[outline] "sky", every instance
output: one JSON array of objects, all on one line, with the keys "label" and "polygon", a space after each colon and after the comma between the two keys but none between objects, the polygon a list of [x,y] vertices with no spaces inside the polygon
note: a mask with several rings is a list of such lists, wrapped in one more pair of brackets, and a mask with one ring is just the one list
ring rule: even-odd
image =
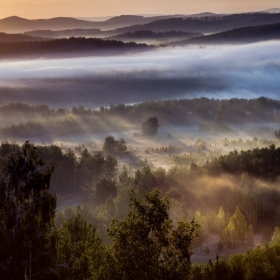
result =
[{"label": "sky", "polygon": [[17,16],[33,19],[38,18],[48,18],[60,16],[79,17],[108,16],[112,16],[124,14],[190,14],[204,12],[227,13],[255,11],[260,11],[272,8],[276,8],[280,7],[279,0],[194,0],[120,0],[0,0],[0,18],[3,18],[16,15]]}]

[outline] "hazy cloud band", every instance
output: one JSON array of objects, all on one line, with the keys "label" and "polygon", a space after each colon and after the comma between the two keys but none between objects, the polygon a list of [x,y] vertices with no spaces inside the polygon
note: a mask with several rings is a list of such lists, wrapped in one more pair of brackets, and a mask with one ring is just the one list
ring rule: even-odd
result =
[{"label": "hazy cloud band", "polygon": [[225,98],[238,97],[251,98],[259,96],[266,96],[278,99],[280,92],[280,41],[273,41],[269,42],[236,46],[219,46],[202,48],[198,47],[163,49],[151,52],[127,56],[74,58],[70,59],[21,61],[4,61],[0,63],[0,99],[1,103],[16,101],[39,103],[43,102],[52,104],[56,103],[68,105],[85,105],[98,106],[102,104],[136,102],[164,98],[182,98],[200,96],[219,98]]}]

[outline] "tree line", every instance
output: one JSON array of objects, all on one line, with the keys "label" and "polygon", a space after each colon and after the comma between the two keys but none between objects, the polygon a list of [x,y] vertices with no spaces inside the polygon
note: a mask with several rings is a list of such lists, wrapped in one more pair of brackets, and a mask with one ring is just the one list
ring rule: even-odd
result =
[{"label": "tree line", "polygon": [[[22,103],[13,103],[0,107],[0,116],[5,120],[2,125],[1,133],[3,137],[28,138],[33,136],[52,135],[66,135],[76,133],[92,133],[125,129],[125,124],[132,123],[139,126],[151,116],[157,116],[163,126],[165,124],[188,125],[198,125],[202,130],[231,131],[228,126],[231,124],[242,124],[270,122],[280,123],[280,104],[279,100],[275,100],[264,97],[254,99],[239,99],[235,98],[227,100],[200,98],[177,100],[162,100],[147,102],[131,105],[119,104],[106,107],[102,106],[98,110],[88,109],[83,107],[68,109],[64,108],[52,109],[45,105],[30,106]],[[24,121],[19,123],[19,119]]]}]

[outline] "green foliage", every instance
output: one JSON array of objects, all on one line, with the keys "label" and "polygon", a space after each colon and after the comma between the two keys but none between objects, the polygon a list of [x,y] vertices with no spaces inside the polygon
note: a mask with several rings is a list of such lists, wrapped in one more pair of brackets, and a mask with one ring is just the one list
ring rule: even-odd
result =
[{"label": "green foliage", "polygon": [[156,179],[150,168],[151,167],[145,167],[140,170],[137,170],[135,173],[134,184],[139,193],[141,194],[149,192],[150,190],[156,186]]},{"label": "green foliage", "polygon": [[104,177],[99,181],[97,182],[93,196],[93,200],[96,202],[100,203],[104,203],[107,199],[111,197],[114,198],[117,194],[116,182],[111,179],[107,179]]},{"label": "green foliage", "polygon": [[59,279],[63,279],[72,280],[76,279],[85,280],[96,279],[100,265],[101,265],[104,248],[101,243],[102,242],[101,238],[97,235],[94,227],[85,221],[79,216],[71,219],[64,223],[57,233],[57,248],[56,271],[59,275]]},{"label": "green foliage", "polygon": [[193,265],[191,271],[189,279],[196,280],[210,280],[214,279],[229,280],[235,279],[242,280],[261,280],[265,279],[270,280],[279,279],[280,275],[280,268],[279,264],[280,254],[279,247],[275,246],[268,246],[266,245],[262,247],[257,247],[256,249],[247,251],[245,254],[235,255],[232,256],[227,260],[223,258],[221,259],[217,258],[214,262],[210,261],[208,265]]},{"label": "green foliage", "polygon": [[279,227],[275,227],[273,235],[271,239],[270,245],[272,246],[276,246],[280,247],[280,229]]},{"label": "green foliage", "polygon": [[133,192],[131,196],[131,211],[123,221],[113,220],[111,225],[108,230],[108,235],[112,242],[110,250],[114,260],[116,270],[110,279],[185,279],[189,272],[190,266],[191,246],[198,231],[198,225],[193,221],[189,224],[180,221],[175,228],[168,216],[169,201],[165,198],[160,198],[158,191],[151,191],[143,198],[137,199]]},{"label": "green foliage", "polygon": [[217,159],[215,159],[205,167],[208,170],[209,174],[218,175],[224,172],[234,174],[238,174],[247,173],[258,178],[274,180],[280,174],[280,170],[278,166],[279,162],[280,154],[280,148],[276,148],[275,145],[271,145],[267,148],[260,149],[256,148],[252,150],[238,152],[236,150],[231,152],[227,155],[221,156]]},{"label": "green foliage", "polygon": [[238,243],[244,243],[245,241],[247,230],[247,226],[246,222],[245,217],[240,211],[239,207],[236,207],[235,213],[231,217],[229,222],[225,229],[222,232],[223,243],[227,244],[227,245],[232,247],[232,248],[238,245]]},{"label": "green foliage", "polygon": [[32,278],[36,277],[47,278],[50,273],[55,253],[55,239],[53,234],[54,224],[53,225],[56,205],[56,197],[49,192],[51,175],[54,169],[53,165],[44,165],[43,161],[36,154],[35,148],[27,142],[22,147],[20,152],[14,153],[8,156],[4,163],[3,170],[3,176],[0,182],[0,270],[2,279],[23,279],[24,276]]},{"label": "green foliage", "polygon": [[110,178],[114,176],[116,172],[117,164],[118,164],[116,158],[113,156],[109,155],[105,158],[100,152],[98,152],[92,155],[86,148],[82,153],[80,161],[77,166],[77,170],[76,179],[78,186],[84,188],[88,189],[92,189],[95,184],[103,177],[106,176]]}]

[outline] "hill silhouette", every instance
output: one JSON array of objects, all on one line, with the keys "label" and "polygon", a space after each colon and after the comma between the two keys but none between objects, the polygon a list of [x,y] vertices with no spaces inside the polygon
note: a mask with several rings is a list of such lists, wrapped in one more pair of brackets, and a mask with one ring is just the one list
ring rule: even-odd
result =
[{"label": "hill silhouette", "polygon": [[201,36],[204,34],[200,33],[185,32],[177,31],[159,32],[157,33],[152,31],[146,30],[140,30],[142,31],[130,32],[110,37],[107,38],[112,39],[113,39],[125,41],[129,41],[131,40],[135,41],[156,40],[171,40],[169,39],[176,40],[189,38],[198,37],[196,36]]},{"label": "hill silhouette", "polygon": [[15,33],[19,33],[31,31],[36,30],[52,30],[75,29],[79,28],[84,29],[100,29],[105,30],[114,29],[122,27],[127,26],[138,24],[143,24],[148,23],[153,21],[170,17],[170,16],[145,17],[141,16],[124,16],[114,17],[104,21],[90,21],[67,17],[59,17],[48,19],[41,19],[31,20],[23,18],[16,16],[12,16],[0,20],[0,32]]},{"label": "hill silhouette", "polygon": [[0,59],[40,58],[40,57],[49,58],[58,57],[56,58],[67,57],[72,57],[96,55],[114,55],[135,52],[146,51],[154,48],[144,44],[128,43],[124,43],[120,41],[107,40],[103,40],[95,38],[75,38],[73,37],[69,39],[58,39],[45,41],[33,42],[24,42],[0,43]]},{"label": "hill silhouette", "polygon": [[0,43],[3,42],[22,42],[27,41],[25,42],[34,41],[40,41],[47,40],[47,39],[39,37],[35,37],[22,34],[9,34],[1,32],[0,33]]},{"label": "hill silhouette", "polygon": [[277,24],[272,24],[260,26],[246,27],[223,32],[200,37],[196,38],[192,38],[187,40],[182,40],[171,44],[177,46],[182,46],[188,44],[231,44],[250,43],[269,40],[280,39],[280,23],[275,23]]},{"label": "hill silhouette", "polygon": [[136,25],[128,27],[121,28],[113,30],[114,35],[143,30],[149,30],[155,32],[163,32],[175,30],[185,32],[200,32],[205,34],[221,32],[234,29],[235,28],[240,28],[250,26],[255,26],[259,25],[272,24],[280,22],[280,14],[258,13],[245,13],[245,14],[219,15],[203,17],[182,17],[172,18],[154,21],[150,23],[141,25]]},{"label": "hill silhouette", "polygon": [[280,13],[280,8],[270,8],[272,9],[268,9],[263,12],[274,13]]},{"label": "hill silhouette", "polygon": [[26,32],[24,34],[29,36],[33,36],[45,38],[60,38],[79,37],[91,37],[100,36],[105,32],[103,32],[99,29],[68,29],[64,30],[55,31],[49,30],[37,30]]}]

